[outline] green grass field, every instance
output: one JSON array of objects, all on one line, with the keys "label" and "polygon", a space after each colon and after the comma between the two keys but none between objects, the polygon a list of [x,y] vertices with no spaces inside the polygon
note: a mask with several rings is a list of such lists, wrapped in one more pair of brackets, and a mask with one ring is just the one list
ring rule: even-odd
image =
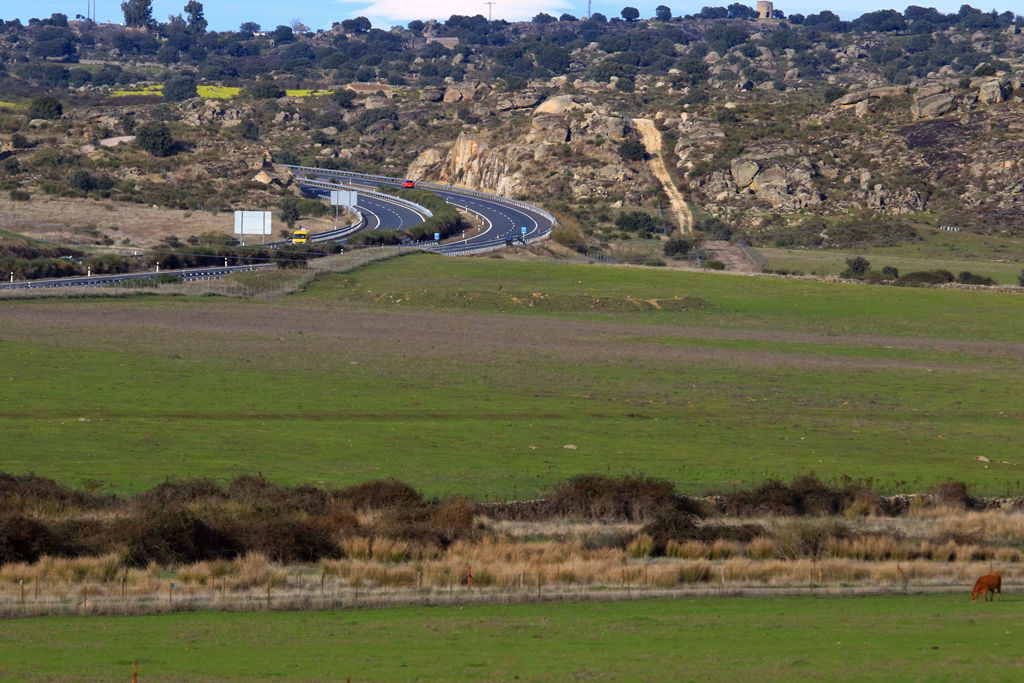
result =
[{"label": "green grass field", "polygon": [[611,603],[559,603],[492,606],[420,607],[311,613],[197,613],[142,617],[40,618],[9,620],[0,625],[4,654],[0,662],[0,676],[6,681],[95,681],[130,680],[133,660],[139,663],[139,681],[386,681],[745,680],[773,681],[868,680],[1011,680],[1022,663],[1020,649],[1021,599],[1011,594],[994,603],[970,603],[966,593],[834,598],[790,597],[648,600]]},{"label": "green grass field", "polygon": [[881,490],[921,490],[947,478],[968,482],[976,494],[1020,494],[1019,438],[1024,402],[1018,384],[1024,345],[1024,301],[1019,294],[879,287],[644,269],[413,256],[378,263],[348,275],[324,276],[303,293],[272,301],[147,297],[120,300],[9,300],[0,302],[0,352],[5,360],[0,396],[1,471],[46,475],[72,485],[119,493],[140,491],[173,476],[225,479],[258,472],[278,482],[342,486],[384,477],[402,478],[431,497],[459,493],[485,500],[534,496],[578,473],[638,474],[669,479],[684,493],[697,493],[814,472],[826,480],[871,478]]},{"label": "green grass field", "polygon": [[838,276],[846,267],[846,259],[860,255],[868,259],[876,271],[887,265],[896,267],[901,274],[917,271],[944,269],[956,275],[964,271],[991,278],[1004,285],[1016,285],[1024,264],[1024,240],[1014,237],[978,234],[967,231],[959,232],[919,229],[921,240],[897,245],[848,249],[789,249],[759,248],[758,252],[766,258],[770,269],[798,270],[808,274]]}]

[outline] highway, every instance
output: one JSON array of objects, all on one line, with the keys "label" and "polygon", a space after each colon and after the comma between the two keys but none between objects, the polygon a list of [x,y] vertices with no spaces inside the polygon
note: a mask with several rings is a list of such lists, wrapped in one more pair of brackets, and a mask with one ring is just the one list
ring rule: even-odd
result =
[{"label": "highway", "polygon": [[[450,204],[477,215],[483,225],[482,230],[468,237],[444,242],[419,242],[408,247],[450,255],[466,255],[496,250],[515,243],[527,244],[547,237],[557,221],[548,212],[527,203],[477,191],[418,180],[415,187],[435,192]],[[375,191],[382,186],[400,186],[405,179],[309,167],[289,166],[307,195],[326,198],[332,189],[354,189],[358,195],[356,210],[359,220],[353,225],[311,235],[310,242],[341,241],[357,231],[380,229],[404,230],[420,223],[433,214],[425,208],[403,199]],[[132,279],[153,278],[163,274],[172,274],[187,280],[218,278],[236,271],[272,267],[272,263],[252,266],[235,266],[156,271],[136,273],[8,282],[0,282],[0,290],[14,289],[105,286]]]},{"label": "highway", "polygon": [[[483,223],[483,231],[464,239],[452,240],[442,243],[418,243],[416,247],[452,255],[486,252],[505,247],[509,241],[528,243],[547,237],[556,222],[553,216],[542,209],[523,202],[488,193],[418,180],[415,187],[436,193],[452,205],[476,214]],[[361,210],[365,204],[364,193],[367,187],[401,186],[405,179],[313,167],[289,166],[300,185],[306,186],[313,183],[327,191],[330,186],[356,190],[359,195],[357,204]],[[376,228],[401,229],[381,216]]]}]

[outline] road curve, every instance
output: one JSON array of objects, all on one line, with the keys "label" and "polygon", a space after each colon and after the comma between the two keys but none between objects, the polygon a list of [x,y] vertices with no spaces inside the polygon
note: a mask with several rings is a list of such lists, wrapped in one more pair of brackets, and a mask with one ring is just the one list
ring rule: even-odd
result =
[{"label": "road curve", "polygon": [[[488,193],[418,180],[417,187],[435,192],[449,203],[478,216],[483,224],[483,231],[470,237],[444,242],[421,242],[409,247],[450,255],[466,255],[496,250],[514,243],[529,243],[546,238],[557,223],[556,219],[546,211],[530,204]],[[357,208],[361,218],[357,225],[313,235],[312,241],[340,240],[359,229],[406,229],[421,222],[432,214],[424,208],[402,199],[376,193],[369,188],[383,186],[400,186],[404,179],[319,168],[290,166],[293,172],[315,175],[315,179],[296,176],[298,183],[310,194],[322,196],[332,188],[355,189],[358,195]],[[255,265],[200,268],[37,280],[0,283],[0,290],[94,286],[104,286],[131,279],[155,278],[163,274],[172,274],[187,280],[218,278],[239,270],[251,270],[272,267],[272,263]]]},{"label": "road curve", "polygon": [[[509,241],[527,243],[546,238],[557,223],[556,219],[544,210],[530,204],[488,193],[431,182],[417,181],[416,187],[434,192],[451,204],[479,216],[485,229],[480,233],[464,239],[448,241],[442,244],[433,242],[419,243],[415,247],[452,255],[486,252],[507,246]],[[308,175],[323,183],[331,182],[360,191],[360,187],[401,186],[404,179],[385,176],[363,174],[340,170],[311,167],[289,166],[300,186],[311,181],[302,178]],[[362,206],[363,199],[361,194],[358,205]]]}]

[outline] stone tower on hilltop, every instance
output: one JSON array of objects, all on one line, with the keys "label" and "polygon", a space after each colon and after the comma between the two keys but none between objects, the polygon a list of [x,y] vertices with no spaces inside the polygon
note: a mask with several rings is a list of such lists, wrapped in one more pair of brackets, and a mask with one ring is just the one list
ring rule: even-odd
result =
[{"label": "stone tower on hilltop", "polygon": [[773,3],[769,0],[758,0],[756,7],[758,15],[758,19],[762,20],[771,19],[773,12]]}]

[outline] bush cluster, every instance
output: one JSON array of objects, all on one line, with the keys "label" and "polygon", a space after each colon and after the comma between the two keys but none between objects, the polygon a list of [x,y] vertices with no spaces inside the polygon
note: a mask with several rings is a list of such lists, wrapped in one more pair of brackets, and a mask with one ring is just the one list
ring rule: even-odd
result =
[{"label": "bush cluster", "polygon": [[[669,481],[637,477],[577,476],[559,485],[546,497],[534,501],[482,504],[460,497],[427,501],[410,485],[396,480],[373,481],[341,489],[278,485],[259,476],[239,476],[225,486],[208,479],[170,480],[140,494],[125,498],[70,489],[47,478],[0,473],[0,564],[37,561],[43,555],[74,557],[117,554],[126,566],[166,565],[233,558],[257,551],[279,563],[315,562],[320,559],[344,557],[344,548],[365,547],[372,553],[374,539],[401,540],[425,549],[444,549],[456,541],[477,538],[476,515],[484,513],[495,519],[530,521],[560,519],[643,523],[640,534],[649,539],[649,554],[664,555],[672,543],[724,541],[742,543],[774,536],[763,524],[715,522],[713,515],[766,516],[899,515],[910,509],[910,496],[882,497],[867,483],[848,479],[831,486],[810,475],[796,478],[788,484],[774,480],[698,500],[679,495]],[[844,527],[809,523],[797,539],[775,538],[776,545],[791,546],[799,556],[818,553],[829,539],[844,539]],[[942,482],[918,500],[923,504],[964,509],[983,507],[985,502],[972,498],[962,482]],[[631,538],[613,534],[602,542],[624,548]]]}]

